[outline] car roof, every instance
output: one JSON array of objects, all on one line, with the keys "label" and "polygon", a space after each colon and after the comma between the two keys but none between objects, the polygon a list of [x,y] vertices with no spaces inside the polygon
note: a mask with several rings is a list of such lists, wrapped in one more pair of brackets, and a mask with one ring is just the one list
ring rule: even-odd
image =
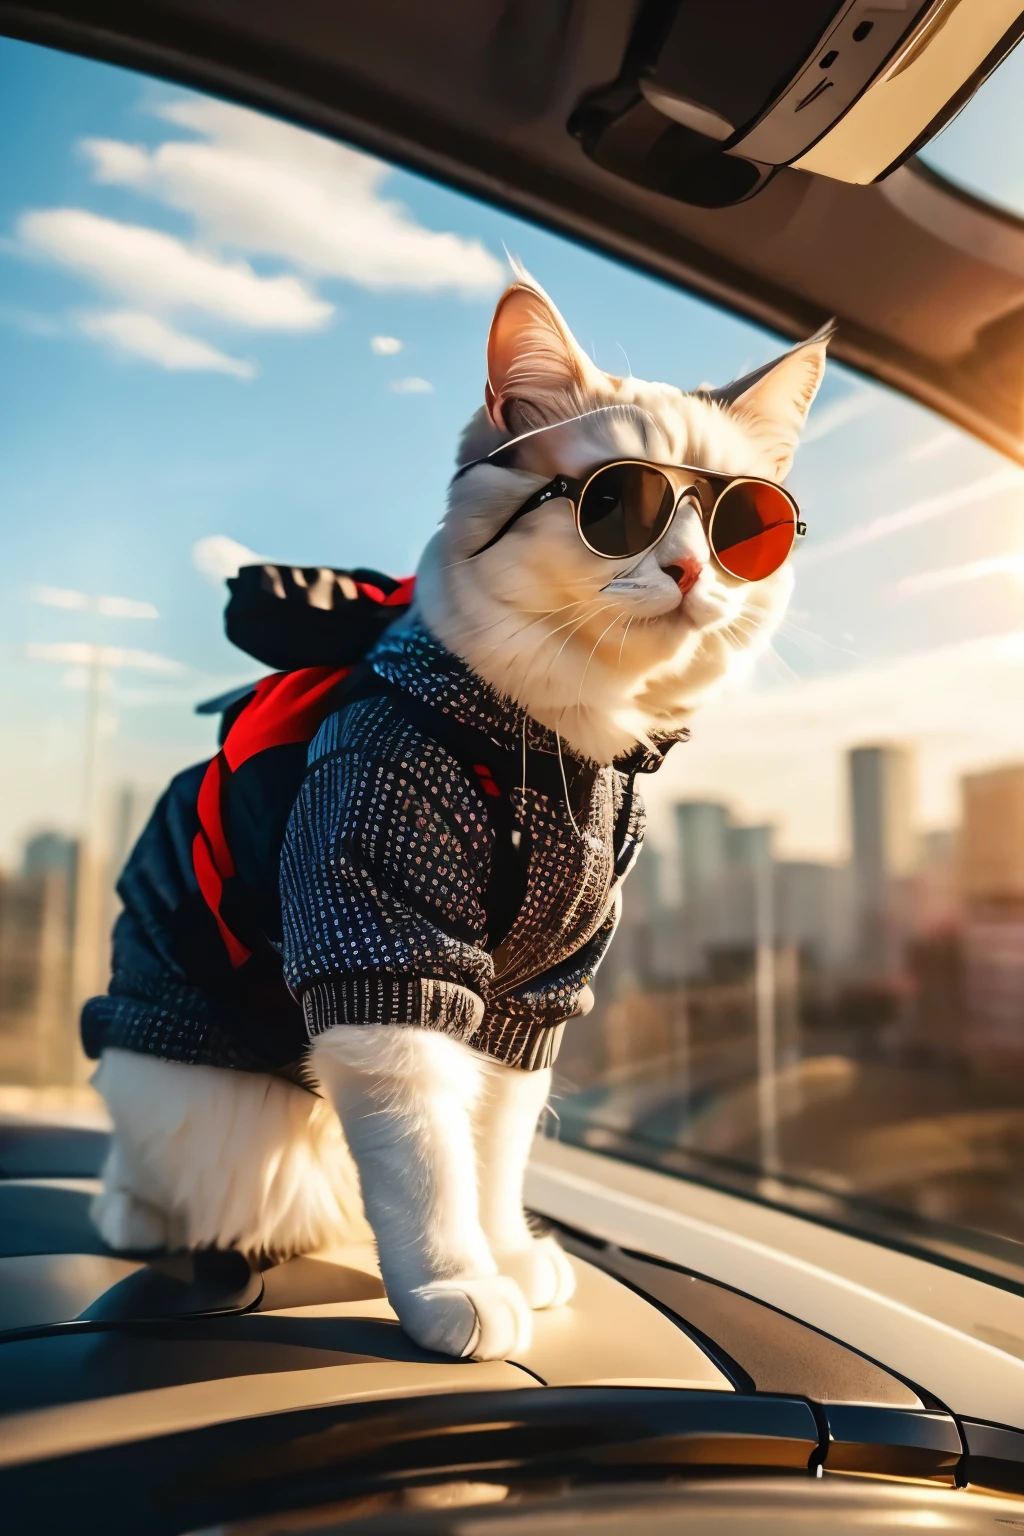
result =
[{"label": "car roof", "polygon": [[227,0],[45,0],[29,4],[0,0],[0,31],[121,63],[233,97],[345,139],[522,214],[698,293],[792,337],[805,336],[832,315],[839,321],[833,355],[917,398],[1024,463],[1024,222],[973,197],[913,160],[876,185],[855,186],[784,167],[753,200],[721,210],[692,207],[613,175],[588,158],[565,124],[582,96],[616,76],[637,10],[636,4],[501,4],[496,0],[435,0],[429,7],[400,0],[330,7],[308,0],[279,5]]},{"label": "car roof", "polygon": [[[706,1418],[734,1414],[754,1453],[807,1465],[826,1420],[833,1457],[860,1458],[867,1470],[896,1466],[893,1438],[906,1440],[906,1470],[952,1468],[961,1454],[959,1430],[926,1391],[839,1341],[721,1283],[563,1228],[579,1286],[572,1307],[536,1314],[534,1343],[511,1362],[458,1362],[421,1350],[403,1333],[386,1301],[373,1250],[355,1245],[280,1263],[253,1264],[238,1252],[207,1250],[166,1255],[114,1254],[103,1245],[89,1218],[108,1142],[103,1130],[0,1116],[0,1499],[5,1471],[83,1455],[104,1458],[175,1436],[213,1433],[221,1426],[332,1408],[358,1414],[372,1402],[446,1402],[437,1412],[471,1417],[476,1394],[600,1390],[690,1394]],[[782,1434],[779,1426],[794,1398],[821,1404],[819,1417]],[[544,1416],[543,1393],[514,1412]],[[1024,1460],[1024,1435],[1006,1454],[1009,1462]],[[865,1436],[883,1445],[878,1455],[864,1450]]]},{"label": "car roof", "polygon": [[579,1286],[572,1306],[536,1314],[534,1343],[512,1361],[460,1362],[422,1351],[403,1333],[387,1303],[372,1251],[355,1246],[279,1263],[253,1264],[235,1251],[126,1256],[105,1249],[88,1217],[108,1139],[101,1130],[0,1116],[0,1503],[19,1529],[173,1533],[323,1502],[340,1521],[377,1507],[385,1530],[407,1488],[449,1485],[469,1498],[556,1486],[563,1498],[612,1478],[636,1484],[708,1471],[805,1475],[817,1467],[1024,1492],[1024,1433],[960,1417],[884,1365],[799,1320],[725,1284],[562,1228]]}]

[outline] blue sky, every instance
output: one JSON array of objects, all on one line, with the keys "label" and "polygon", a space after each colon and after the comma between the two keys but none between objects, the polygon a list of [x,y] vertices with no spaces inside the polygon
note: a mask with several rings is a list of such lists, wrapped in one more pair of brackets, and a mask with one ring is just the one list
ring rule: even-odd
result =
[{"label": "blue sky", "polygon": [[964,109],[938,138],[924,149],[923,158],[937,170],[982,196],[997,202],[1024,216],[1024,160],[1021,155],[1021,103],[1024,90],[1024,47],[1019,46],[989,78]]},{"label": "blue sky", "polygon": [[[440,514],[458,432],[481,398],[485,334],[509,249],[543,282],[600,365],[690,386],[729,378],[779,351],[779,340],[702,302],[467,198],[285,126],[127,72],[0,40],[0,504],[5,556],[0,573],[0,684],[8,745],[0,772],[0,859],[12,860],[26,830],[76,824],[84,700],[81,670],[48,647],[92,640],[162,659],[119,668],[108,704],[104,780],[156,789],[173,769],[208,752],[211,727],[190,713],[195,701],[254,672],[221,636],[222,590],[196,567],[196,544],[219,535],[294,564],[366,564],[407,573]],[[790,628],[744,694],[711,714],[661,795],[726,792],[744,815],[776,819],[791,850],[833,853],[843,841],[839,753],[853,739],[910,732],[922,742],[922,817],[948,821],[959,769],[1024,749],[978,678],[1019,682],[1016,635],[1024,622],[1024,586],[1005,562],[1024,546],[1022,479],[997,455],[908,403],[834,366],[825,382],[791,481],[810,523]],[[112,595],[150,606],[159,617],[135,620],[41,603],[39,587]],[[953,579],[963,563],[991,568]]]}]

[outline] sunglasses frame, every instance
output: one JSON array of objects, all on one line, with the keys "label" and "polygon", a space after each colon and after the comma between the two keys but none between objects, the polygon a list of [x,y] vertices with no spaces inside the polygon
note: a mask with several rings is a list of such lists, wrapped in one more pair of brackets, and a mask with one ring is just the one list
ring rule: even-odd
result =
[{"label": "sunglasses frame", "polygon": [[[729,570],[715,549],[713,535],[715,516],[725,494],[734,486],[744,484],[763,485],[780,495],[790,507],[793,515],[794,538],[805,536],[807,524],[801,519],[797,502],[789,491],[764,477],[724,474],[696,466],[667,464],[639,459],[614,459],[598,466],[583,479],[559,474],[520,505],[492,537],[468,558],[474,558],[492,547],[524,516],[552,500],[567,498],[572,508],[576,532],[584,546],[598,558],[617,561],[641,559],[659,544],[670,530],[683,499],[691,494],[695,501],[715,561],[736,581],[749,582],[768,578],[744,578]],[[663,530],[644,548],[632,554],[607,554],[595,548],[586,537],[581,526],[580,510],[587,488],[607,469],[631,466],[661,472],[675,493],[675,504]],[[709,510],[701,493],[701,481],[706,483],[715,496]]]}]

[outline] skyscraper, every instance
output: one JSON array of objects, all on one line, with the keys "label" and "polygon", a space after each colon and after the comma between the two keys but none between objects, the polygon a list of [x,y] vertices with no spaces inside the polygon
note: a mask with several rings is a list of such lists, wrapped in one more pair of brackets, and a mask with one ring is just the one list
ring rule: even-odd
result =
[{"label": "skyscraper", "polygon": [[1004,1070],[1009,1056],[1024,1058],[1024,765],[1017,764],[966,776],[961,782],[963,814],[960,843],[959,873],[966,914],[963,935],[966,1015],[965,1045],[972,1056],[1000,1057]]},{"label": "skyscraper", "polygon": [[695,975],[704,971],[709,947],[721,944],[727,927],[728,899],[725,887],[728,864],[728,837],[730,817],[727,807],[721,803],[692,801],[675,805],[677,841],[677,890],[682,921],[679,928],[679,954],[682,975]]},{"label": "skyscraper", "polygon": [[961,781],[962,819],[960,870],[963,894],[970,902],[1024,904],[1024,765],[1016,764],[965,776]]},{"label": "skyscraper", "polygon": [[0,1080],[35,1085],[73,1082],[79,1051],[76,1016],[71,995],[71,962],[74,927],[74,890],[78,845],[59,832],[40,832],[25,845],[21,873],[0,874]]},{"label": "skyscraper", "polygon": [[725,848],[727,860],[730,866],[750,872],[760,870],[773,863],[774,825],[761,825],[731,825],[727,828]]},{"label": "skyscraper", "polygon": [[776,928],[779,940],[795,945],[818,970],[826,970],[849,962],[851,945],[850,924],[850,880],[847,868],[814,861],[779,861],[775,867]]},{"label": "skyscraper", "polygon": [[875,975],[896,970],[901,960],[901,883],[911,875],[915,866],[916,846],[913,818],[914,790],[914,758],[911,750],[901,744],[856,747],[848,753],[850,794],[851,842],[858,962],[864,971]]},{"label": "skyscraper", "polygon": [[699,958],[699,968],[703,968],[706,946],[748,949],[758,941],[763,923],[757,915],[771,899],[775,828],[770,825],[735,825],[728,807],[720,802],[679,802],[675,807],[678,855],[679,897],[684,920],[684,932],[693,952],[686,962]]},{"label": "skyscraper", "polygon": [[727,866],[730,819],[728,808],[721,803],[693,801],[678,803],[675,808],[679,860],[680,900],[684,907],[693,906],[717,895]]}]

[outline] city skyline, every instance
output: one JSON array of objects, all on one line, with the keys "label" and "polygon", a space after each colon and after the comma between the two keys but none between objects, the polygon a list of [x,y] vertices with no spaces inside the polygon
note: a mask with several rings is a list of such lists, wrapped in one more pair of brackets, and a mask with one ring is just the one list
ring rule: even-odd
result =
[{"label": "city skyline", "polygon": [[989,636],[827,675],[726,694],[695,715],[691,741],[671,754],[664,770],[643,785],[658,842],[668,833],[669,806],[681,798],[710,799],[725,793],[751,823],[773,822],[788,857],[837,860],[849,854],[842,761],[851,746],[910,742],[917,756],[919,826],[922,832],[949,829],[959,817],[958,784],[963,774],[1024,759],[1024,718],[1018,704],[1024,693],[1024,630]]}]

